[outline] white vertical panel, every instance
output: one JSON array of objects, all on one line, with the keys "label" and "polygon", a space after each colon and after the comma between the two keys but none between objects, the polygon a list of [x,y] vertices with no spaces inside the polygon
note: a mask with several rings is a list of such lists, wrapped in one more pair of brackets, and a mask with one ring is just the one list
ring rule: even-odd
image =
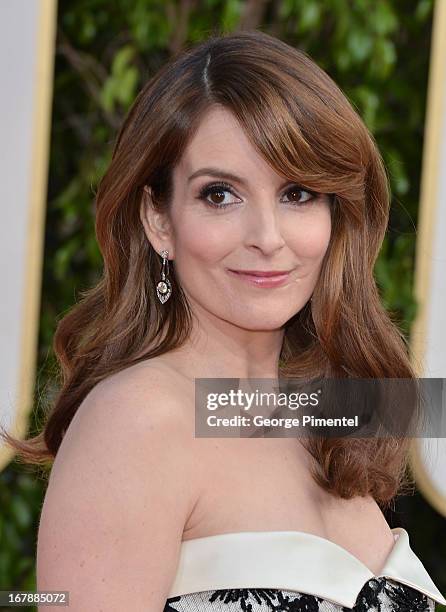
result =
[{"label": "white vertical panel", "polygon": [[[420,207],[417,242],[415,280],[415,294],[419,304],[419,311],[411,333],[413,358],[420,377],[446,378],[446,4],[445,0],[437,0],[435,4],[426,120]],[[442,438],[428,438],[414,441],[411,462],[417,484],[421,491],[435,508],[446,516],[446,440]]]},{"label": "white vertical panel", "polygon": [[[1,208],[0,239],[0,273],[2,280],[0,306],[0,423],[14,435],[23,436],[27,433],[28,415],[32,407],[32,395],[34,387],[40,298],[42,260],[52,93],[56,12],[56,0],[2,0],[0,4],[0,64],[1,84],[0,107],[0,204]],[[0,469],[11,459],[10,450],[0,445]]]}]

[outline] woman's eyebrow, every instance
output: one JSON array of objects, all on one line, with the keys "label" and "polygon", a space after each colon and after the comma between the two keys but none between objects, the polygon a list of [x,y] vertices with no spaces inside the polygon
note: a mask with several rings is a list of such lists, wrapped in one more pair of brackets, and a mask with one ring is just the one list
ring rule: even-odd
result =
[{"label": "woman's eyebrow", "polygon": [[[212,176],[216,178],[222,178],[231,181],[236,182],[245,187],[249,186],[248,185],[248,181],[244,178],[240,177],[233,173],[213,167],[205,167],[196,171],[188,177],[188,183],[198,176],[204,175],[208,176]],[[286,180],[279,188],[281,189],[294,181]]]},{"label": "woman's eyebrow", "polygon": [[242,185],[246,186],[248,181],[230,172],[226,171],[213,167],[205,167],[196,171],[188,177],[188,182],[192,181],[195,178],[202,175],[212,176],[216,178],[221,178],[235,182],[237,182]]}]

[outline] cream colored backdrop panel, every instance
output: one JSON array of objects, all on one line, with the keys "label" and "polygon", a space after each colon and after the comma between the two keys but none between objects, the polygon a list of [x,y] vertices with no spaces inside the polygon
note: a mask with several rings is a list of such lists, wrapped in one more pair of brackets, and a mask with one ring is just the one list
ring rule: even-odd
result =
[{"label": "cream colored backdrop panel", "polygon": [[[446,97],[446,0],[436,0],[435,6],[431,54],[427,110],[423,156],[423,168],[416,254],[415,293],[419,303],[419,312],[412,330],[412,347],[414,362],[421,377],[446,378]],[[412,449],[411,462],[418,487],[435,509],[446,517],[446,440],[442,438],[415,439]],[[445,428],[446,414],[443,413],[442,432]],[[446,396],[442,405],[446,408]]]},{"label": "cream colored backdrop panel", "polygon": [[[56,0],[1,0],[0,5],[0,73],[2,77],[0,101],[0,193],[1,211],[0,236],[0,272],[2,280],[0,307],[0,423],[15,435],[26,436],[34,389],[39,314],[49,142],[50,132],[56,14]],[[13,457],[3,444],[0,448],[0,470]]]}]

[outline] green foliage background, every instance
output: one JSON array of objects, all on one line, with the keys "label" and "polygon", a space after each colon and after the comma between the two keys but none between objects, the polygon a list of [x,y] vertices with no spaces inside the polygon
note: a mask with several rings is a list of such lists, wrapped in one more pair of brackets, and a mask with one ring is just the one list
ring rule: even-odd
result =
[{"label": "green foliage background", "polygon": [[[31,432],[42,426],[43,406],[49,402],[54,389],[55,363],[51,345],[57,321],[70,308],[81,290],[95,284],[102,266],[94,234],[93,200],[95,188],[110,159],[112,143],[122,119],[143,83],[175,52],[187,44],[204,39],[217,28],[227,31],[257,27],[307,51],[336,81],[356,107],[377,140],[389,172],[393,194],[392,209],[388,232],[375,270],[384,303],[408,336],[417,307],[412,294],[415,244],[433,4],[432,0],[107,0],[60,0],[59,4],[43,280],[35,406]],[[35,589],[35,547],[45,481],[42,476],[13,461],[0,475],[0,589]],[[446,593],[446,521],[418,495],[399,498],[386,518],[392,526],[404,526],[410,531],[412,548],[418,553],[440,590]]]}]

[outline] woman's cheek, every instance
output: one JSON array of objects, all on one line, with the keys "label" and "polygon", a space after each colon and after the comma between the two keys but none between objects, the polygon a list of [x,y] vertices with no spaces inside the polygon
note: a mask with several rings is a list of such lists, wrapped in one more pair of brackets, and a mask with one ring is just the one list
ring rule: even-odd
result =
[{"label": "woman's cheek", "polygon": [[236,248],[241,239],[239,235],[240,225],[228,219],[211,219],[199,217],[192,220],[185,220],[181,227],[181,232],[179,232],[175,250],[178,257],[197,257],[203,260],[212,261],[217,261]]},{"label": "woman's cheek", "polygon": [[331,230],[331,222],[330,217],[323,217],[315,222],[301,223],[290,239],[290,243],[294,245],[293,250],[302,257],[311,258],[319,258],[324,255],[329,245]]}]

